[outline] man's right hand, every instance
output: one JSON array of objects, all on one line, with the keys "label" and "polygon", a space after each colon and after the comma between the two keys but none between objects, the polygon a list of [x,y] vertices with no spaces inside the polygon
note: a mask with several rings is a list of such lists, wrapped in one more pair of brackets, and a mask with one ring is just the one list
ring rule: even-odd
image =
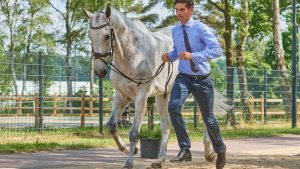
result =
[{"label": "man's right hand", "polygon": [[168,55],[168,53],[163,53],[162,57],[161,57],[164,62],[169,62],[170,61]]}]

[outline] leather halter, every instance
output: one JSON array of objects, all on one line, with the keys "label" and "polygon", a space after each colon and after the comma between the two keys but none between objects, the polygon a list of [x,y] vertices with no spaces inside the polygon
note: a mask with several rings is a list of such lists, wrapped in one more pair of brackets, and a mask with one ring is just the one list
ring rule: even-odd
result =
[{"label": "leather halter", "polygon": [[115,37],[115,33],[113,28],[111,27],[110,26],[110,21],[102,25],[94,27],[93,25],[92,27],[92,22],[90,22],[90,28],[94,30],[98,30],[104,28],[108,26],[110,29],[110,45],[111,45],[109,50],[107,52],[103,53],[96,53],[95,54],[94,49],[92,46],[92,52],[94,59],[100,59],[105,62],[108,66],[108,63],[101,58],[108,57],[108,56],[110,57],[109,60],[111,60],[111,58],[113,55],[114,45],[116,40]]}]

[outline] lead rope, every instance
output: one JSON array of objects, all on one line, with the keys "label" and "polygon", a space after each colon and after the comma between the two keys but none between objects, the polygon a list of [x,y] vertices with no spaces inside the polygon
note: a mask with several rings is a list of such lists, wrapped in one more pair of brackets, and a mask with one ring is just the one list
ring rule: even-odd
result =
[{"label": "lead rope", "polygon": [[[172,62],[168,62],[168,75],[167,80],[165,85],[164,98],[165,100],[167,97],[167,88],[172,76],[173,72],[173,63]],[[170,68],[172,70],[170,74]]]}]

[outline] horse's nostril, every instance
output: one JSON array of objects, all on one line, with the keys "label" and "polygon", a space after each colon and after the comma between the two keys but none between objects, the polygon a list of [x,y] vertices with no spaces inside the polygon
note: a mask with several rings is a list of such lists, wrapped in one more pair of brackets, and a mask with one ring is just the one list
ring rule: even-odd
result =
[{"label": "horse's nostril", "polygon": [[107,72],[108,71],[104,70],[100,72],[95,70],[96,71],[94,71],[96,75],[100,78],[104,78],[106,76]]},{"label": "horse's nostril", "polygon": [[98,72],[99,71],[94,70],[94,73],[100,78],[101,78]]}]

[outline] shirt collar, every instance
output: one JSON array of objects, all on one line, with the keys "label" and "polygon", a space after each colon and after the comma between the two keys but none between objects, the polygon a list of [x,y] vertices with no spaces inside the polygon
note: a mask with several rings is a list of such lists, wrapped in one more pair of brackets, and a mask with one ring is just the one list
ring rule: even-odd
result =
[{"label": "shirt collar", "polygon": [[[185,25],[185,26],[190,27],[194,24],[194,19],[191,17],[187,22]],[[184,25],[180,23],[181,27],[182,26]]]}]

